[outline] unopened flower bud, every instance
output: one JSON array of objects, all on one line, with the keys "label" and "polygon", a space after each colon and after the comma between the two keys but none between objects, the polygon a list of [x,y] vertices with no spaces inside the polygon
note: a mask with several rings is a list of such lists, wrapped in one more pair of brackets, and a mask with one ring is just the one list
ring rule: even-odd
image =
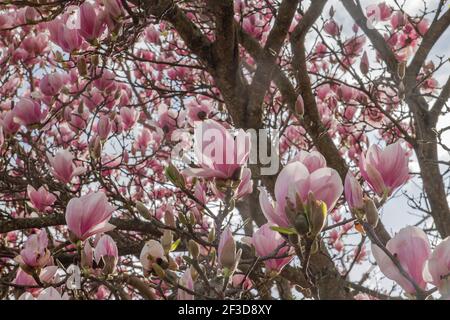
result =
[{"label": "unopened flower bud", "polygon": [[236,259],[236,244],[231,232],[232,231],[228,228],[224,230],[221,236],[218,248],[218,256],[220,264],[223,268],[232,269],[235,263]]},{"label": "unopened flower bud", "polygon": [[208,240],[210,243],[214,242],[214,241],[216,238],[215,232],[215,228],[211,228],[211,229],[208,235]]},{"label": "unopened flower bud", "polygon": [[194,259],[197,259],[199,255],[199,247],[197,243],[193,240],[191,238],[188,243],[188,248],[191,255]]},{"label": "unopened flower bud", "polygon": [[100,137],[97,136],[94,140],[91,141],[91,156],[95,159],[99,159],[101,156],[102,146],[101,142]]},{"label": "unopened flower bud", "polygon": [[149,210],[147,208],[143,203],[138,201],[137,203],[136,201],[136,208],[140,215],[142,215],[145,219],[149,220],[151,219],[151,215]]},{"label": "unopened flower bud", "polygon": [[171,231],[169,230],[164,230],[163,236],[161,238],[161,244],[166,254],[169,253],[172,245],[173,239],[173,235]]},{"label": "unopened flower bud", "polygon": [[295,109],[297,116],[303,116],[304,112],[304,101],[301,95],[299,94],[296,101],[295,108]]},{"label": "unopened flower bud", "polygon": [[306,217],[302,214],[299,214],[295,219],[295,221],[294,226],[299,235],[303,235],[302,236],[307,234],[309,230],[309,224]]},{"label": "unopened flower bud", "polygon": [[185,185],[185,179],[184,177],[172,163],[170,163],[168,167],[165,169],[165,173],[168,178],[175,186],[180,187],[184,187]]}]

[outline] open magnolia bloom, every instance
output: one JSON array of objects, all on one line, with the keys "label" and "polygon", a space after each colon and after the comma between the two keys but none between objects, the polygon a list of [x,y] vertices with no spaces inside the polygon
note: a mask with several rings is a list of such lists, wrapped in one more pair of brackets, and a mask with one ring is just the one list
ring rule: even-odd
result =
[{"label": "open magnolia bloom", "polygon": [[52,172],[57,179],[64,183],[70,183],[73,177],[80,175],[86,172],[86,168],[76,166],[73,162],[74,156],[67,150],[62,150],[57,152],[55,156],[48,154],[47,156],[49,161],[52,168]]},{"label": "open magnolia bloom", "polygon": [[303,156],[303,159],[307,159],[309,168],[299,161],[295,161],[290,163],[284,167],[277,178],[275,186],[275,197],[276,201],[275,206],[269,201],[267,192],[261,188],[259,198],[261,207],[264,214],[268,221],[281,227],[288,227],[294,224],[289,218],[287,214],[288,209],[288,201],[292,206],[296,207],[299,200],[304,203],[306,203],[311,193],[317,201],[322,201],[326,206],[328,212],[332,210],[343,191],[342,182],[337,172],[333,169],[326,167],[326,163],[320,160],[320,156],[318,161],[311,161],[309,157]]},{"label": "open magnolia bloom", "polygon": [[85,240],[93,235],[100,233],[110,231],[116,227],[108,222],[112,214],[116,209],[114,206],[110,205],[105,194],[101,192],[97,192],[77,198],[74,198],[69,201],[66,211],[66,220],[68,228],[76,240]]},{"label": "open magnolia bloom", "polygon": [[286,242],[278,232],[272,230],[269,223],[266,223],[257,230],[254,234],[252,238],[252,244],[255,248],[257,254],[260,258],[272,256],[273,254],[274,258],[265,260],[264,259],[264,263],[267,269],[271,271],[280,272],[283,268],[286,265],[292,260],[293,256],[290,256],[291,252],[289,246],[280,247]]},{"label": "open magnolia bloom", "polygon": [[423,273],[423,278],[428,282],[436,286],[443,298],[450,299],[450,237],[447,237],[436,246],[431,255],[429,260],[426,262]]},{"label": "open magnolia bloom", "polygon": [[359,165],[361,172],[361,174],[371,187],[378,195],[383,196],[391,195],[396,189],[406,183],[409,179],[409,169],[408,167],[409,157],[407,153],[402,147],[400,141],[397,141],[396,143],[389,145],[382,150],[378,145],[372,145],[367,152],[366,155],[362,154]]},{"label": "open magnolia bloom", "polygon": [[228,130],[216,121],[208,119],[202,122],[196,122],[197,125],[194,139],[194,148],[199,167],[196,168],[192,167],[185,170],[185,173],[192,176],[210,178],[229,179],[236,180],[240,178],[241,174],[241,168],[245,165],[248,160],[251,146],[250,141],[250,137],[242,130],[240,129],[235,139]]},{"label": "open magnolia bloom", "polygon": [[34,234],[30,236],[27,240],[23,249],[21,250],[20,255],[15,258],[16,262],[20,264],[24,270],[26,270],[45,267],[51,260],[50,252],[47,248],[48,244],[48,237],[46,231],[42,229],[38,234]]},{"label": "open magnolia bloom", "polygon": [[[398,261],[409,276],[420,289],[425,289],[426,283],[422,273],[426,262],[430,255],[431,251],[427,235],[419,228],[411,226],[402,229],[387,243],[386,248]],[[372,244],[372,252],[382,273],[387,277],[396,282],[408,293],[415,295],[416,289],[409,279],[402,275],[399,269],[386,253],[380,248],[376,244]]]}]

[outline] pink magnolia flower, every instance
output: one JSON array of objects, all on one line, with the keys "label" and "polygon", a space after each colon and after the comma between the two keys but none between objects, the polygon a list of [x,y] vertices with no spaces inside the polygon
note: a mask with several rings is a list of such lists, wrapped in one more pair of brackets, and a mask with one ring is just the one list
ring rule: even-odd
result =
[{"label": "pink magnolia flower", "polygon": [[151,132],[148,128],[143,128],[139,135],[137,136],[133,146],[135,147],[133,148],[140,150],[142,154],[146,154],[145,153],[149,144],[152,140],[153,136]]},{"label": "pink magnolia flower", "polygon": [[253,284],[250,278],[241,273],[237,274],[234,274],[232,278],[232,286],[235,288],[237,288],[245,290],[250,290],[253,286]]},{"label": "pink magnolia flower", "polygon": [[193,125],[197,121],[202,121],[206,119],[210,116],[212,109],[209,102],[204,100],[203,100],[199,103],[195,101],[190,101],[187,105],[188,112],[187,113],[188,119],[190,124]]},{"label": "pink magnolia flower", "polygon": [[64,183],[69,183],[72,179],[74,177],[85,173],[86,169],[82,167],[78,167],[73,163],[74,157],[68,150],[63,150],[56,153],[57,154],[53,157],[48,152],[47,156],[51,166],[52,166],[52,172],[58,180]]},{"label": "pink magnolia flower", "polygon": [[423,273],[423,276],[426,281],[436,286],[441,294],[445,298],[450,298],[450,237],[446,237],[440,244],[436,246],[431,255],[429,260],[426,262]]},{"label": "pink magnolia flower", "polygon": [[389,20],[392,14],[392,10],[390,6],[389,6],[384,2],[381,3],[368,6],[366,10],[367,12],[367,16],[369,21],[373,22],[378,21],[385,21]]},{"label": "pink magnolia flower", "polygon": [[116,208],[108,203],[106,195],[101,192],[96,192],[76,198],[72,198],[69,202],[67,206],[65,215],[68,228],[76,238],[83,241],[96,234],[110,231],[116,227],[108,223],[108,222]]},{"label": "pink magnolia flower", "polygon": [[84,2],[80,7],[80,27],[79,32],[82,37],[89,41],[96,39],[102,34],[105,29],[105,18],[103,12],[99,13],[96,12],[95,8],[92,4],[88,2]]},{"label": "pink magnolia flower", "polygon": [[397,28],[405,25],[407,20],[407,18],[406,14],[401,11],[396,11],[391,17],[391,18],[390,22],[393,29],[397,29]]},{"label": "pink magnolia flower", "polygon": [[105,19],[109,29],[113,30],[119,21],[120,18],[124,13],[121,1],[117,0],[103,0],[103,3],[105,7]]},{"label": "pink magnolia flower", "polygon": [[160,39],[160,34],[159,30],[156,29],[154,25],[150,25],[145,31],[145,38],[151,43],[159,45],[161,40]]},{"label": "pink magnolia flower", "polygon": [[301,151],[294,157],[294,161],[298,161],[302,163],[308,170],[311,173],[321,168],[325,168],[327,164],[325,157],[319,152],[318,151],[314,151],[308,152],[303,150],[299,150]]},{"label": "pink magnolia flower", "polygon": [[[419,287],[423,289],[427,286],[422,273],[426,262],[430,255],[431,251],[428,239],[424,231],[419,228],[413,226],[409,226],[402,229],[387,243],[386,247],[389,252],[396,257],[403,268]],[[376,245],[372,243],[372,252],[381,271],[385,276],[399,284],[406,292],[411,294],[415,293],[414,287],[408,279],[403,276],[389,257]]]},{"label": "pink magnolia flower", "polygon": [[20,255],[15,258],[15,261],[19,263],[21,266],[25,266],[33,268],[41,268],[47,265],[51,261],[51,257],[50,252],[47,248],[48,244],[48,237],[46,231],[42,229],[38,234],[34,234],[29,237],[24,245],[24,249],[21,250]]},{"label": "pink magnolia flower", "polygon": [[94,86],[99,90],[106,93],[110,93],[117,89],[117,85],[115,81],[115,75],[112,71],[105,69],[97,69],[96,72],[96,77],[98,77],[93,82]]},{"label": "pink magnolia flower", "polygon": [[122,121],[123,127],[124,125],[124,130],[128,130],[133,127],[134,124],[136,123],[137,117],[136,111],[134,109],[126,107],[122,107],[120,110],[120,116]]},{"label": "pink magnolia flower", "polygon": [[343,100],[344,102],[348,102],[355,97],[355,91],[352,87],[343,84],[343,85],[340,86],[337,92],[339,98]]},{"label": "pink magnolia flower", "polygon": [[106,140],[111,132],[112,126],[111,122],[108,116],[105,115],[101,115],[103,116],[100,116],[97,126],[97,132],[99,136],[102,140]]},{"label": "pink magnolia flower", "polygon": [[151,270],[152,268],[152,264],[154,263],[158,263],[161,261],[167,261],[167,257],[166,259],[164,249],[162,246],[158,241],[152,239],[147,242],[146,243],[141,251],[140,256],[140,261],[145,271],[146,270]]},{"label": "pink magnolia flower", "polygon": [[14,121],[19,124],[25,125],[26,126],[40,123],[46,116],[47,112],[42,110],[40,104],[36,101],[29,98],[22,98],[17,104],[13,110],[14,116]]},{"label": "pink magnolia flower", "polygon": [[196,157],[199,159],[200,168],[189,168],[184,171],[188,175],[201,177],[227,179],[234,179],[240,176],[241,167],[244,166],[248,159],[250,150],[250,140],[248,135],[242,130],[239,131],[235,140],[227,129],[214,120],[205,120],[196,129],[194,146]]},{"label": "pink magnolia flower", "polygon": [[359,183],[354,176],[349,170],[348,172],[345,179],[344,188],[345,197],[350,209],[359,209],[363,207],[364,206],[363,199],[363,191],[360,184]]},{"label": "pink magnolia flower", "polygon": [[194,189],[194,194],[197,200],[199,200],[202,204],[206,204],[207,202],[206,191],[206,187],[199,181],[197,181],[195,186]]},{"label": "pink magnolia flower", "polygon": [[166,104],[161,104],[158,108],[158,119],[157,123],[164,133],[170,136],[176,129],[182,127],[183,123],[185,119],[185,115],[184,111],[178,112],[169,108]]},{"label": "pink magnolia flower", "polygon": [[97,244],[93,253],[95,261],[98,265],[103,260],[105,267],[108,271],[108,274],[113,272],[115,268],[118,261],[118,249],[116,244],[114,240],[108,235],[102,235]]},{"label": "pink magnolia flower", "polygon": [[224,268],[231,270],[234,268],[236,260],[236,244],[230,229],[227,227],[222,233],[219,243],[217,252],[218,256],[219,265]]},{"label": "pink magnolia flower", "polygon": [[326,22],[324,26],[324,29],[326,33],[332,36],[336,36],[340,33],[340,29],[338,25],[334,20],[329,20],[331,21]]},{"label": "pink magnolia flower", "polygon": [[242,171],[240,183],[235,194],[235,199],[240,199],[253,192],[253,182],[251,178],[251,170],[248,168],[244,168]]},{"label": "pink magnolia flower", "polygon": [[408,169],[409,156],[406,151],[402,148],[400,141],[397,141],[396,143],[389,145],[383,150],[378,145],[372,145],[364,156],[362,153],[359,164],[361,174],[368,183],[374,192],[381,196],[385,194],[390,195],[399,187],[406,183],[409,179],[409,167]]},{"label": "pink magnolia flower", "polygon": [[30,185],[28,185],[27,188],[27,194],[31,204],[34,208],[40,212],[44,212],[48,210],[52,204],[56,201],[56,197],[51,193],[47,191],[46,187],[42,186],[37,190],[35,189]]},{"label": "pink magnolia flower", "polygon": [[[180,279],[180,285],[181,285],[186,288],[193,291],[194,289],[194,284],[191,273],[190,269],[187,269],[184,273],[182,277]],[[194,300],[194,296],[185,290],[179,288],[177,292],[177,300]]]},{"label": "pink magnolia flower", "polygon": [[326,167],[320,168],[310,173],[306,166],[298,161],[290,163],[282,169],[275,183],[275,195],[276,203],[275,208],[268,198],[267,192],[260,188],[260,194],[259,199],[262,210],[268,221],[282,227],[289,227],[290,223],[286,215],[285,210],[288,200],[295,206],[297,194],[304,203],[306,202],[309,192],[313,193],[316,199],[324,202],[327,205],[328,213],[333,209],[343,190],[342,182],[337,172],[333,169]]},{"label": "pink magnolia flower", "polygon": [[[14,284],[24,286],[37,286],[36,280],[32,276],[21,269],[18,269],[14,280],[13,281]],[[54,283],[57,275],[58,266],[48,266],[41,269],[39,275],[39,279],[43,282],[48,283]],[[27,290],[33,293],[40,290],[39,288],[31,288]]]},{"label": "pink magnolia flower", "polygon": [[[235,192],[234,193],[233,198],[236,200],[244,198],[247,195],[252,193],[253,191],[253,181],[251,178],[251,170],[248,168],[243,168],[242,171],[239,184]],[[221,199],[225,199],[225,193],[219,189],[215,183],[211,184],[211,189],[215,196],[216,196]]]},{"label": "pink magnolia flower", "polygon": [[47,24],[50,32],[50,39],[55,43],[60,46],[63,50],[69,53],[80,48],[82,44],[83,40],[79,33],[77,29],[72,29],[67,27],[65,23],[65,19],[58,19],[52,21]]},{"label": "pink magnolia flower", "polygon": [[[254,234],[252,238],[252,243],[255,248],[256,252],[259,257],[267,257],[271,255],[275,255],[275,257],[285,256],[285,255],[289,254],[290,249],[287,245],[283,247],[277,251],[276,251],[285,241],[279,233],[275,231],[270,228],[271,224],[270,223],[266,223],[257,230]],[[264,261],[266,268],[273,271],[280,272],[284,266],[288,264],[292,260],[293,256],[287,257],[277,258],[265,260]]]},{"label": "pink magnolia flower", "polygon": [[3,114],[3,118],[1,119],[0,120],[0,124],[3,128],[4,134],[12,134],[18,131],[20,127],[20,125],[14,121],[14,110],[10,110]]},{"label": "pink magnolia flower", "polygon": [[47,96],[54,96],[58,94],[64,84],[64,77],[62,74],[58,73],[54,72],[56,73],[47,74],[41,79],[39,83],[39,87],[42,93]]}]

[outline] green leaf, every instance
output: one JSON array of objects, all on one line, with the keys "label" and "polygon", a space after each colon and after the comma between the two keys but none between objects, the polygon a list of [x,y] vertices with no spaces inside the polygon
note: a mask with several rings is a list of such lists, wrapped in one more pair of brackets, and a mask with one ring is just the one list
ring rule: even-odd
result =
[{"label": "green leaf", "polygon": [[270,228],[273,230],[283,234],[290,235],[298,233],[292,228],[288,228],[276,226],[271,226]]},{"label": "green leaf", "polygon": [[181,239],[180,238],[178,239],[174,242],[172,244],[170,248],[170,252],[171,252],[177,249],[177,248],[181,242]]}]

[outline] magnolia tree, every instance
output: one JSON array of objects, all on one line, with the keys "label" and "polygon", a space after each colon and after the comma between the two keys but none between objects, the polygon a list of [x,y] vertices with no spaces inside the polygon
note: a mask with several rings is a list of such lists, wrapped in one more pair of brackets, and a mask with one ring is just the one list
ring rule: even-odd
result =
[{"label": "magnolia tree", "polygon": [[66,0],[1,0],[0,8],[0,297],[4,299],[445,299],[450,298],[450,233],[448,120],[450,88],[448,50],[450,11],[447,1],[271,0]]}]

